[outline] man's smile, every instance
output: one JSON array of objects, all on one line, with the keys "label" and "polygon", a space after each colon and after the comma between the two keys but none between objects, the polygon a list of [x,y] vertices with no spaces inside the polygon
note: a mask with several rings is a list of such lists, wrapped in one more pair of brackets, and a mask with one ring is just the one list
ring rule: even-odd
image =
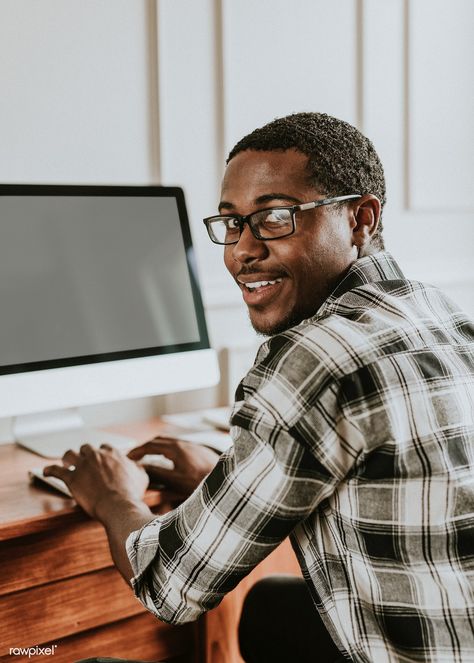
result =
[{"label": "man's smile", "polygon": [[248,306],[257,305],[266,305],[281,293],[283,276],[278,276],[274,274],[247,274],[237,277],[237,282],[242,291],[244,301]]}]

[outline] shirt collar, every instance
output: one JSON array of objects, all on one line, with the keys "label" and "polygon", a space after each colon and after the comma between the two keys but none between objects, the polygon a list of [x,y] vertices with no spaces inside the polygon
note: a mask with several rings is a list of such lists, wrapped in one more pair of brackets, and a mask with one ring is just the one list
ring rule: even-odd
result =
[{"label": "shirt collar", "polygon": [[314,318],[318,319],[324,317],[333,312],[337,304],[337,300],[345,293],[358,287],[371,283],[392,280],[405,280],[405,276],[396,262],[389,252],[384,251],[371,255],[360,258],[354,262],[348,271],[319,309]]}]

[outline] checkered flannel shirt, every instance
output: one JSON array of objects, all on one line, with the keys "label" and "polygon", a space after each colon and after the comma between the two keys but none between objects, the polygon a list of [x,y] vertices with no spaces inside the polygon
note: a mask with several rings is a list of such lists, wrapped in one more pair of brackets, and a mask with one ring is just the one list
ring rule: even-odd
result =
[{"label": "checkered flannel shirt", "polygon": [[222,456],[212,472],[182,505],[130,535],[126,546],[135,575],[133,586],[142,603],[165,622],[180,623],[192,620],[215,605],[289,534],[318,612],[340,650],[358,662],[426,661],[432,663],[474,662],[474,388],[474,326],[437,288],[406,280],[390,254],[381,253],[358,260],[315,316],[263,343],[253,367],[240,383],[231,419],[232,448]]}]

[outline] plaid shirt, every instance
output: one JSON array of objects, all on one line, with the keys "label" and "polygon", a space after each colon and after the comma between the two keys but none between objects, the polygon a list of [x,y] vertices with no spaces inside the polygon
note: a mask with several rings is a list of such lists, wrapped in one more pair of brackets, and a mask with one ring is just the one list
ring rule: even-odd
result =
[{"label": "plaid shirt", "polygon": [[473,324],[434,287],[406,280],[389,253],[381,253],[358,260],[315,316],[263,343],[253,367],[240,384],[231,420],[232,448],[221,457],[215,469],[182,505],[130,535],[126,546],[136,576],[133,582],[137,597],[161,619],[175,624],[193,620],[216,604],[289,534],[315,603],[330,634],[342,651],[358,662],[426,661],[432,663],[474,661],[474,381]]}]

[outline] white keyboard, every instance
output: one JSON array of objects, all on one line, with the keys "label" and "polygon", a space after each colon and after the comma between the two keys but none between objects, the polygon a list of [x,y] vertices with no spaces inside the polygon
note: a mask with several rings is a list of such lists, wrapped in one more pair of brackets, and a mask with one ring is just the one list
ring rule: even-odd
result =
[{"label": "white keyboard", "polygon": [[28,473],[31,481],[38,480],[54,488],[60,492],[68,496],[68,497],[72,497],[71,493],[65,483],[61,480],[55,477],[49,476],[43,476],[43,468],[32,468]]},{"label": "white keyboard", "polygon": [[18,444],[39,455],[47,458],[56,459],[60,459],[69,448],[77,452],[83,444],[89,444],[92,446],[97,447],[105,443],[113,447],[123,450],[131,449],[132,447],[137,446],[137,442],[132,438],[112,433],[89,429],[81,428],[38,435],[31,435],[18,440]]}]

